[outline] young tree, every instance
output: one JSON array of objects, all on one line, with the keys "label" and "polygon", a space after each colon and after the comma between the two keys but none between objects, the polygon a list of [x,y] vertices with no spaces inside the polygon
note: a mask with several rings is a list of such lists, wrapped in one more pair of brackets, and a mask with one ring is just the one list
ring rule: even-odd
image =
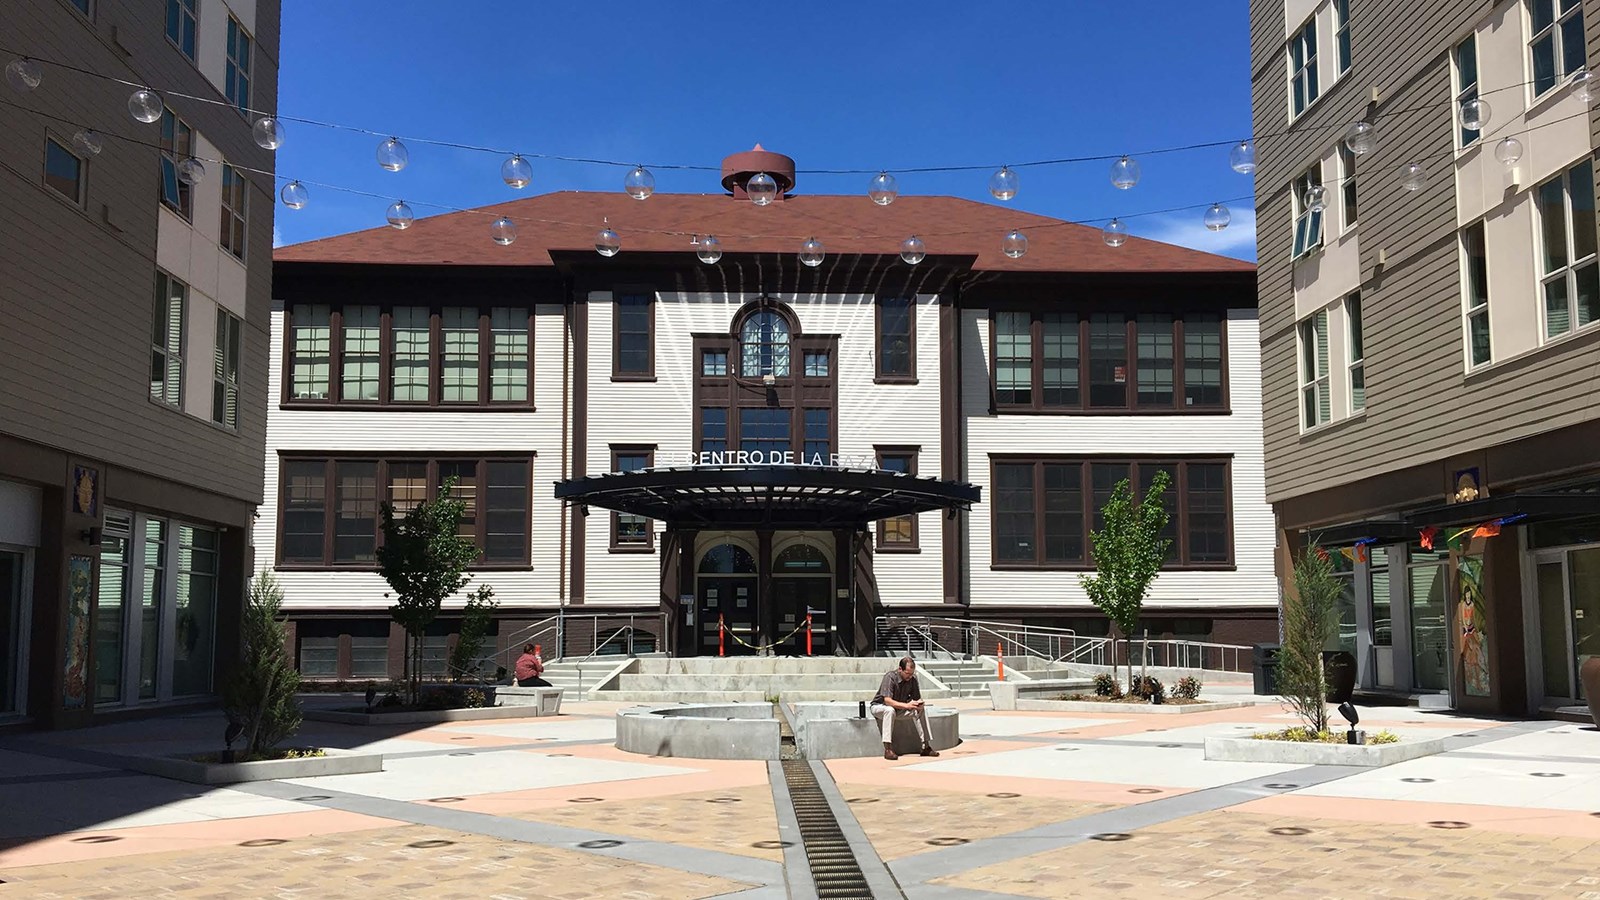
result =
[{"label": "young tree", "polygon": [[1321,733],[1328,729],[1327,684],[1323,654],[1336,635],[1340,583],[1333,573],[1332,559],[1325,549],[1313,543],[1301,553],[1294,565],[1294,591],[1283,599],[1283,641],[1277,665],[1278,685],[1282,697],[1313,732]]},{"label": "young tree", "polygon": [[1137,629],[1145,595],[1166,560],[1171,541],[1160,536],[1170,518],[1162,500],[1171,478],[1166,471],[1158,471],[1142,501],[1136,504],[1129,481],[1125,479],[1117,483],[1103,510],[1104,528],[1090,533],[1097,573],[1079,578],[1091,600],[1116,626],[1127,644],[1129,663],[1128,691],[1132,693],[1131,639]]},{"label": "young tree", "polygon": [[463,587],[472,578],[465,570],[481,552],[471,539],[458,536],[459,521],[466,505],[451,495],[457,479],[447,478],[435,498],[421,502],[400,519],[396,519],[391,504],[384,502],[381,507],[381,525],[385,539],[377,551],[378,569],[393,591],[394,603],[390,608],[391,618],[406,630],[405,669],[409,703],[416,704],[420,688],[420,659],[423,632],[437,617],[444,600]]},{"label": "young tree", "polygon": [[223,689],[223,706],[230,725],[241,729],[246,758],[258,755],[294,734],[303,720],[296,697],[300,676],[290,661],[286,645],[287,633],[280,615],[283,593],[269,570],[253,579],[241,622],[242,652],[238,666]]},{"label": "young tree", "polygon": [[493,621],[493,612],[499,604],[493,598],[494,590],[489,585],[480,585],[469,597],[463,609],[461,624],[457,642],[451,653],[449,667],[452,677],[459,680],[477,672],[477,662]]}]

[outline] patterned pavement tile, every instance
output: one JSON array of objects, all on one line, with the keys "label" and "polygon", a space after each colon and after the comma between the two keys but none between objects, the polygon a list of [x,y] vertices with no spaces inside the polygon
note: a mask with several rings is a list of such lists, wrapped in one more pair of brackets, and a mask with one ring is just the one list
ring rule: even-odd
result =
[{"label": "patterned pavement tile", "polygon": [[645,798],[583,802],[589,798],[577,797],[566,802],[515,814],[515,818],[640,838],[782,862],[783,854],[770,785],[764,784],[711,791]]},{"label": "patterned pavement tile", "polygon": [[1064,801],[1057,798],[1018,796],[1014,791],[982,794],[927,791],[863,785],[843,785],[840,790],[849,807],[882,859],[891,860],[983,839],[1013,833],[1049,823],[1075,818],[1117,808],[1110,804]]}]

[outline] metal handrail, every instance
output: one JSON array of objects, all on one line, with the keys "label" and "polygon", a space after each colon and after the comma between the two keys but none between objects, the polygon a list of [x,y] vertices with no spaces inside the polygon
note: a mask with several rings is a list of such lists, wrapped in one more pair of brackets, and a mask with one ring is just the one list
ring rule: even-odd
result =
[{"label": "metal handrail", "polygon": [[532,638],[541,635],[546,632],[556,630],[558,617],[551,616],[527,626],[505,639],[507,645],[504,649],[497,651],[488,658],[497,665],[501,665],[501,657],[505,657],[508,669],[512,657],[512,653],[517,651],[520,645],[532,642]]},{"label": "metal handrail", "polygon": [[[1057,664],[1106,665],[1108,656],[1116,662],[1115,638],[1081,635],[1070,629],[935,616],[881,616],[876,619],[877,631],[882,634],[896,627],[912,631],[923,641],[949,653],[949,649],[932,638],[932,632],[939,628],[951,629],[961,636],[964,653],[982,655],[983,646],[992,640],[1005,647],[1007,651]],[[1166,668],[1185,668],[1203,671],[1247,672],[1249,646],[1187,639],[1154,639],[1134,638],[1130,643],[1129,654],[1131,663]]]},{"label": "metal handrail", "polygon": [[581,697],[583,690],[583,665],[598,654],[601,649],[608,645],[613,638],[626,633],[630,637],[629,651],[626,655],[632,658],[631,637],[635,627],[630,623],[619,628],[610,634],[603,640],[598,641],[593,649],[584,657],[576,661],[575,666],[577,673],[577,693]]}]

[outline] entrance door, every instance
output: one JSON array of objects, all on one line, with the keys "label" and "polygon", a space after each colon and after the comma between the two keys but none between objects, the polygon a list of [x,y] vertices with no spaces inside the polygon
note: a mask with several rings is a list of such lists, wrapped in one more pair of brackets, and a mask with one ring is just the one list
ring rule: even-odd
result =
[{"label": "entrance door", "polygon": [[812,615],[812,655],[831,654],[829,609],[832,590],[832,578],[816,577],[790,577],[774,576],[772,584],[778,637],[791,636],[781,642],[775,651],[781,655],[805,656],[806,651],[805,617],[809,611]]},{"label": "entrance door", "polygon": [[1576,675],[1586,660],[1600,655],[1600,547],[1572,551],[1569,561],[1570,575],[1570,604],[1573,640],[1573,678],[1578,700],[1586,700],[1582,684]]},{"label": "entrance door", "polygon": [[1544,680],[1544,695],[1548,701],[1562,704],[1581,702],[1587,699],[1577,672],[1588,658],[1600,656],[1600,546],[1542,555],[1536,559],[1536,582],[1540,627],[1541,663]]},{"label": "entrance door", "polygon": [[758,644],[756,631],[758,578],[752,575],[734,576],[699,576],[697,583],[697,598],[700,642],[699,651],[701,655],[717,656],[719,641],[719,623],[726,626],[728,634],[722,638],[722,645],[727,656],[754,654],[753,646]]},{"label": "entrance door", "polygon": [[4,628],[5,636],[0,639],[0,716],[24,712],[24,685],[27,609],[29,604],[31,576],[28,565],[30,551],[0,547],[0,628]]},{"label": "entrance door", "polygon": [[1420,552],[1412,554],[1414,564],[1409,567],[1409,596],[1413,681],[1413,690],[1447,692],[1450,688],[1449,669],[1451,644],[1449,630],[1449,569],[1445,554]]}]

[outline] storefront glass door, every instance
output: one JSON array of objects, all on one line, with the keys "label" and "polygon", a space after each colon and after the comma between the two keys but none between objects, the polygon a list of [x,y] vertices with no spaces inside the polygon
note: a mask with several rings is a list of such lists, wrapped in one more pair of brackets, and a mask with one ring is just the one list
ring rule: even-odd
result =
[{"label": "storefront glass door", "polygon": [[1413,675],[1412,684],[1414,690],[1445,692],[1449,690],[1449,615],[1448,564],[1443,553],[1417,552],[1412,555],[1413,564],[1409,568],[1411,642]]},{"label": "storefront glass door", "polygon": [[1600,546],[1565,551],[1542,551],[1534,557],[1540,641],[1540,662],[1546,701],[1554,705],[1577,703],[1587,699],[1578,675],[1586,659],[1600,655]]},{"label": "storefront glass door", "polygon": [[1573,638],[1573,662],[1574,682],[1578,699],[1586,699],[1582,684],[1576,675],[1586,660],[1600,655],[1600,547],[1573,551],[1570,558],[1571,588],[1570,594]]},{"label": "storefront glass door", "polygon": [[0,715],[22,713],[24,706],[24,685],[27,611],[30,595],[31,574],[28,570],[31,551],[18,548],[0,547],[0,628],[4,628],[4,637],[0,639]]},{"label": "storefront glass door", "polygon": [[1565,554],[1536,562],[1536,586],[1540,635],[1540,652],[1545,698],[1564,702],[1574,698],[1569,651],[1571,645],[1568,627]]}]

